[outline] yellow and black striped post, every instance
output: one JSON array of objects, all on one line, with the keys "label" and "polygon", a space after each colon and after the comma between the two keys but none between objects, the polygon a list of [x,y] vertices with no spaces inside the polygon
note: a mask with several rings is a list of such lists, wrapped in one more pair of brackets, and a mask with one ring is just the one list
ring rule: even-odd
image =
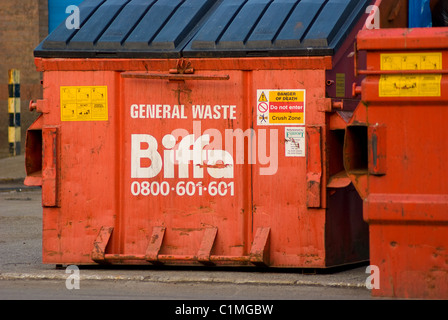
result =
[{"label": "yellow and black striped post", "polygon": [[9,121],[8,136],[9,146],[9,150],[10,156],[20,155],[21,151],[21,114],[20,91],[20,71],[12,68],[9,72],[9,86],[8,84],[9,92],[8,105]]}]

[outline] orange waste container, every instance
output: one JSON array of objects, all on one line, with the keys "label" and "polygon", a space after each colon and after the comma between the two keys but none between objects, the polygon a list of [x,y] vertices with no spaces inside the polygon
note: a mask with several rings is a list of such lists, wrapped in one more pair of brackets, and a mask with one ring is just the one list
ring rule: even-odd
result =
[{"label": "orange waste container", "polygon": [[321,268],[366,261],[368,257],[368,227],[362,218],[362,201],[343,170],[344,114],[354,109],[350,83],[355,82],[352,52],[356,33],[364,25],[366,1],[214,1],[208,0],[160,1],[88,0],[80,6],[80,29],[69,29],[63,24],[48,36],[35,51],[37,69],[43,72],[44,97],[30,106],[43,114],[28,130],[27,163],[27,184],[42,185],[43,223],[43,262],[53,264],[139,264],[256,265]]},{"label": "orange waste container", "polygon": [[350,176],[364,201],[364,219],[369,223],[370,239],[370,263],[379,267],[379,287],[372,290],[372,295],[394,297],[448,299],[448,178],[445,162],[448,155],[448,135],[445,122],[448,117],[448,80],[446,76],[448,68],[448,30],[444,28],[422,28],[418,29],[396,29],[364,30],[359,33],[357,41],[359,50],[366,51],[367,68],[358,72],[366,77],[358,91],[362,96],[362,101],[348,126],[345,150],[345,164]]}]

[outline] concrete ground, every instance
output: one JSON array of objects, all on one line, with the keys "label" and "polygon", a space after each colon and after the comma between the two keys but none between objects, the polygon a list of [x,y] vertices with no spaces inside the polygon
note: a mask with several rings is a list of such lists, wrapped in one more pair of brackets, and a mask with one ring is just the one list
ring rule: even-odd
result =
[{"label": "concrete ground", "polygon": [[0,159],[0,183],[4,184],[12,182],[16,182],[23,181],[26,175],[25,166],[25,156],[23,155],[13,157],[9,157]]}]

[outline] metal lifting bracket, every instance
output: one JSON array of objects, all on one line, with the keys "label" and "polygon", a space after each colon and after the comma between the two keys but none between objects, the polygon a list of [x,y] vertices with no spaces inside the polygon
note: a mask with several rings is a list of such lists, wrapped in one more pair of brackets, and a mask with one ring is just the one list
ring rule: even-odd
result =
[{"label": "metal lifting bracket", "polygon": [[205,228],[204,233],[199,250],[197,255],[178,255],[160,254],[161,249],[166,230],[166,228],[161,226],[154,227],[147,249],[145,254],[106,254],[106,247],[110,240],[114,228],[103,226],[94,242],[94,247],[91,256],[92,260],[98,263],[112,263],[113,261],[134,260],[144,260],[154,264],[161,264],[173,261],[188,261],[199,262],[205,265],[214,265],[218,262],[229,262],[233,261],[242,263],[247,262],[259,266],[269,266],[270,232],[270,227],[262,227],[258,228],[255,235],[249,256],[228,256],[210,255],[217,236],[218,228],[215,227]]}]

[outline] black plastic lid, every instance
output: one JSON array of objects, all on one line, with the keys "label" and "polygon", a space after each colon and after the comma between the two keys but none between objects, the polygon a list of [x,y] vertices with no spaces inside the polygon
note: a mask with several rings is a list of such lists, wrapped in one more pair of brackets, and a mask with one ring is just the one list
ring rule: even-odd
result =
[{"label": "black plastic lid", "polygon": [[370,0],[172,0],[85,0],[80,6],[80,29],[68,29],[64,22],[49,35],[35,50],[35,57],[73,58],[85,57],[150,58],[201,57],[290,56],[333,55],[364,12]]}]

